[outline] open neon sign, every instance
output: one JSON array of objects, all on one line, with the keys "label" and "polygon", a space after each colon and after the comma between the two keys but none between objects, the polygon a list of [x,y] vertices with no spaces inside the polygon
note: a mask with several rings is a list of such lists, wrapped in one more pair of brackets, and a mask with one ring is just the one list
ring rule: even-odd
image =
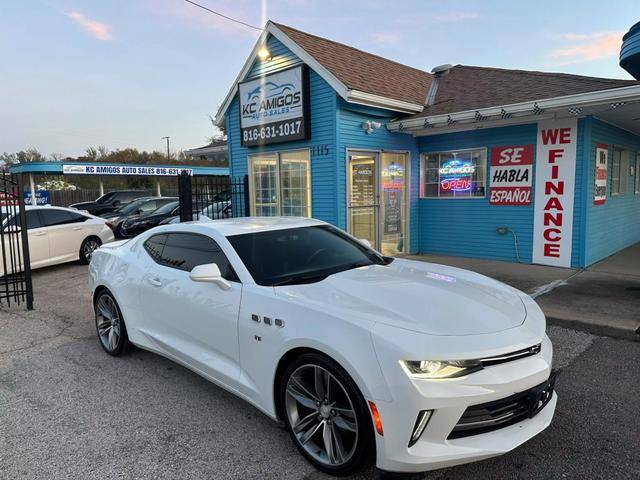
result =
[{"label": "open neon sign", "polygon": [[440,190],[443,192],[455,192],[470,191],[472,188],[471,175],[475,174],[475,165],[471,162],[454,159],[443,163],[439,169],[440,179]]}]

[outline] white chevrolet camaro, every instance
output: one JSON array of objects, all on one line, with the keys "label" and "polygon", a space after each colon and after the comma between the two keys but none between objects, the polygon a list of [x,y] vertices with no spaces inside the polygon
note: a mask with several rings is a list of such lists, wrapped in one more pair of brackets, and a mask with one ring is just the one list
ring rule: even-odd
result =
[{"label": "white chevrolet camaro", "polygon": [[482,275],[447,266],[385,257],[337,228],[313,219],[261,217],[159,226],[127,242],[115,242],[95,251],[90,264],[90,283],[94,301],[96,328],[102,346],[110,355],[121,355],[133,344],[168,357],[243,398],[274,419],[284,422],[298,450],[321,471],[336,475],[353,474],[373,460],[382,471],[419,472],[478,460],[506,453],[541,432],[550,424],[556,405],[551,343],[545,332],[545,316],[530,296]]}]

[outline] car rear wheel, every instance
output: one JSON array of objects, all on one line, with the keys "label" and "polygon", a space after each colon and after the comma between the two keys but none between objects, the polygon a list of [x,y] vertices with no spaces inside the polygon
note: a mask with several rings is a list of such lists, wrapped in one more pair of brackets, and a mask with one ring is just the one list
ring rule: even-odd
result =
[{"label": "car rear wheel", "polygon": [[88,264],[90,261],[94,251],[101,246],[102,243],[100,239],[96,237],[88,237],[82,242],[80,249],[79,257],[82,264]]},{"label": "car rear wheel", "polygon": [[339,476],[349,475],[358,471],[370,464],[375,455],[375,447],[372,423],[365,401],[355,383],[343,368],[334,361],[321,355],[311,353],[300,356],[289,365],[283,375],[280,387],[280,396],[283,415],[286,426],[297,448],[316,467],[323,472]]},{"label": "car rear wheel", "polygon": [[119,356],[129,351],[130,345],[123,317],[119,307],[110,292],[105,289],[100,292],[96,297],[94,306],[96,327],[97,334],[103,349],[110,355],[115,356]]}]

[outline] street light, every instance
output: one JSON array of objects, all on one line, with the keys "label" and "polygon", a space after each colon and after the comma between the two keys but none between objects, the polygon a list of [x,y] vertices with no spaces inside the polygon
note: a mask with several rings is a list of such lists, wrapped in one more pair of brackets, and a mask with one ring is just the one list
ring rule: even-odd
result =
[{"label": "street light", "polygon": [[169,136],[165,136],[160,138],[165,139],[166,139],[167,153],[167,160],[170,161],[170,139],[169,141],[170,137]]}]

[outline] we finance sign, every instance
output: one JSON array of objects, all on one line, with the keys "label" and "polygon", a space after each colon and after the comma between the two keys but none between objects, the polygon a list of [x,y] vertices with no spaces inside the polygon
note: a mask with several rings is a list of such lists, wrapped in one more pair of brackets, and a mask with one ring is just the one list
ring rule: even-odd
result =
[{"label": "we finance sign", "polygon": [[574,194],[576,162],[577,119],[564,119],[538,122],[538,130],[536,156],[536,181],[534,206],[533,263],[565,267],[571,266]]},{"label": "we finance sign", "polygon": [[252,146],[306,139],[308,123],[308,82],[306,65],[288,69],[239,84],[239,98],[241,137],[242,146]]}]

